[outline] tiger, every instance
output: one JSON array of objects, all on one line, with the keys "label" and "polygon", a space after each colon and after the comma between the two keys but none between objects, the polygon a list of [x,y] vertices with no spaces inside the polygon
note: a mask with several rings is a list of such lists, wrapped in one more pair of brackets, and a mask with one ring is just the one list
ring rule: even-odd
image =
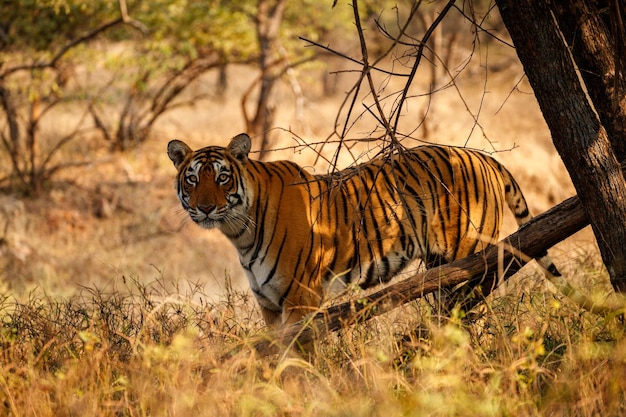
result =
[{"label": "tiger", "polygon": [[[494,158],[482,152],[465,148],[439,145],[424,145],[402,151],[390,152],[332,174],[314,175],[290,160],[263,162],[249,158],[251,137],[243,133],[232,138],[227,147],[209,146],[194,151],[183,141],[175,139],[168,143],[167,152],[177,171],[175,188],[182,207],[196,224],[205,229],[219,229],[237,249],[239,259],[266,324],[271,328],[278,329],[294,324],[319,308],[331,286],[357,286],[366,289],[389,281],[414,260],[423,260],[428,267],[461,259],[484,249],[498,239],[506,204],[520,226],[528,222],[532,217],[519,185],[508,170]],[[546,252],[537,259],[547,276],[565,292],[573,293],[572,287],[564,280]]]}]

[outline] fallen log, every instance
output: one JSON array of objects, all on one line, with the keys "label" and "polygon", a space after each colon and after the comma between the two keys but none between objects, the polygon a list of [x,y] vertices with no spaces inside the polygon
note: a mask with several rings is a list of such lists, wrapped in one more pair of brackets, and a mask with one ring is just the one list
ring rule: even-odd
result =
[{"label": "fallen log", "polygon": [[[335,331],[358,322],[362,322],[376,316],[390,311],[410,301],[417,299],[435,291],[442,287],[460,284],[466,281],[488,276],[500,272],[499,279],[502,282],[519,270],[524,264],[543,253],[551,247],[577,232],[589,224],[585,211],[576,195],[534,218],[511,235],[483,251],[463,259],[428,270],[387,286],[371,294],[324,308],[310,316],[302,322],[278,331],[269,332],[263,340],[253,343],[254,349],[261,354],[268,354],[292,345],[306,345],[326,332]],[[624,306],[616,304],[611,306],[599,306],[598,313],[616,313]]]}]

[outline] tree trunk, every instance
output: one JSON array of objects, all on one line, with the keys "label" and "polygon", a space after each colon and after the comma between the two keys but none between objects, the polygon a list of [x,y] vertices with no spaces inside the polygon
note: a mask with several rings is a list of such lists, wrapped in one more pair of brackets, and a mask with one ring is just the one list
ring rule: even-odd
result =
[{"label": "tree trunk", "polygon": [[259,159],[264,160],[269,149],[269,131],[272,126],[275,116],[275,110],[272,101],[272,93],[278,78],[275,73],[277,65],[276,52],[280,26],[287,0],[258,0],[255,20],[257,39],[259,46],[259,58],[258,62],[261,74],[259,82],[260,90],[256,105],[256,112],[252,118],[248,118],[244,109],[247,133],[253,136],[261,135],[260,154]]},{"label": "tree trunk", "polygon": [[626,13],[624,3],[609,1],[607,5],[593,2],[561,0],[551,2],[551,7],[584,81],[589,95],[605,129],[617,158],[622,163],[626,161],[626,73],[626,53],[625,49],[626,36],[623,19]]},{"label": "tree trunk", "polygon": [[607,134],[590,103],[577,75],[573,60],[546,0],[496,0],[505,24],[517,49],[518,54],[552,135],[553,142],[571,176],[572,181],[589,218],[605,265],[615,289],[622,292],[626,291],[626,201],[626,183],[618,161],[609,141]]}]

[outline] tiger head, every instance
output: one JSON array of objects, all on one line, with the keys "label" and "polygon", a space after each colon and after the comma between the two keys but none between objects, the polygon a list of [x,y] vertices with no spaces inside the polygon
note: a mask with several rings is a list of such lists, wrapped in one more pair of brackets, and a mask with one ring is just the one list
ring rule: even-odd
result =
[{"label": "tiger head", "polygon": [[202,227],[207,229],[219,227],[225,232],[230,231],[234,232],[246,227],[248,217],[247,213],[252,199],[252,190],[247,190],[244,166],[248,160],[248,156],[251,146],[250,137],[246,134],[240,134],[232,139],[227,147],[212,146],[193,151],[190,147],[180,140],[171,140],[168,145],[168,155],[178,170],[175,186],[179,200],[193,221]]}]

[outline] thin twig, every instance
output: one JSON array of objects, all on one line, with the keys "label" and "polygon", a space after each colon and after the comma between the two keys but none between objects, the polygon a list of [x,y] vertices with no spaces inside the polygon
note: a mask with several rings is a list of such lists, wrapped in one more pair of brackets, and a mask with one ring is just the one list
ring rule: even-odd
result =
[{"label": "thin twig", "polygon": [[[359,65],[363,65],[363,62],[349,56],[328,46],[321,44],[317,42],[301,36],[297,37],[303,41],[308,43],[313,46],[320,48],[331,53],[332,54],[342,58]],[[407,73],[400,73],[394,72],[377,67],[374,65],[370,65],[369,68],[376,71],[392,76],[401,77],[407,77],[410,75]]]},{"label": "thin twig", "polygon": [[397,131],[401,114],[401,110],[407,98],[409,89],[415,76],[421,60],[425,46],[439,24],[440,24],[447,13],[452,7],[456,0],[449,0],[448,2],[439,15],[423,36],[418,48],[414,63],[409,78],[406,83],[396,108],[398,109],[393,127],[393,132]]},{"label": "thin twig", "polygon": [[120,8],[120,12],[123,22],[139,30],[145,35],[149,34],[149,29],[142,23],[132,18],[128,13],[127,5],[125,0],[117,0]]}]

